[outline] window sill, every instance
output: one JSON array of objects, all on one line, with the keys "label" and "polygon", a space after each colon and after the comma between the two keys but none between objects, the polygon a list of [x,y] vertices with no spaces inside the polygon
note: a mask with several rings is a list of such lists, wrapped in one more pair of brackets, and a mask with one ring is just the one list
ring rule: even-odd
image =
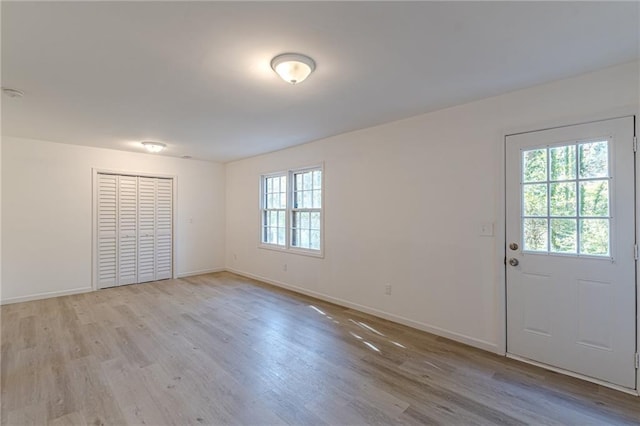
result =
[{"label": "window sill", "polygon": [[308,250],[300,248],[289,248],[273,245],[261,243],[258,246],[259,249],[263,249],[285,253],[317,258],[324,258],[324,254],[323,250]]}]

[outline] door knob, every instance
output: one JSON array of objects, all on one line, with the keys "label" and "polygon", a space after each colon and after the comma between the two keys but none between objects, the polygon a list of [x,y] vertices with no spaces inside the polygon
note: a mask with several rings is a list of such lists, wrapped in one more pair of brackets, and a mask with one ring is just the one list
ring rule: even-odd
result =
[{"label": "door knob", "polygon": [[519,263],[518,259],[514,258],[510,258],[508,262],[509,262],[510,265],[515,267],[515,265],[516,267]]}]

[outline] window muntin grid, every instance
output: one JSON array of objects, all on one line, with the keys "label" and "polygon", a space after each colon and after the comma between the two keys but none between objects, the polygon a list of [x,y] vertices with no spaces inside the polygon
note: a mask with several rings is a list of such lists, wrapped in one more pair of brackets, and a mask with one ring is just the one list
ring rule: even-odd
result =
[{"label": "window muntin grid", "polygon": [[263,197],[261,242],[265,244],[270,244],[280,246],[286,246],[286,217],[287,195],[287,175],[273,175],[263,177]]},{"label": "window muntin grid", "polygon": [[522,251],[539,253],[607,257],[611,256],[610,229],[611,225],[610,206],[610,161],[609,142],[605,140],[596,140],[522,151],[522,179],[521,190],[522,208]]},{"label": "window muntin grid", "polygon": [[293,204],[291,218],[291,246],[307,249],[316,250],[320,250],[321,244],[321,224],[322,202],[322,170],[318,169],[297,172],[293,172]]}]

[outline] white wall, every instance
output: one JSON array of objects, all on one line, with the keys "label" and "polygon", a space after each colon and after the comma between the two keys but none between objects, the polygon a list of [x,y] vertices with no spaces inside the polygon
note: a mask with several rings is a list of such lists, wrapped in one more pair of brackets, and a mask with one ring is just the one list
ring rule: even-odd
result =
[{"label": "white wall", "polygon": [[[638,110],[638,63],[631,63],[601,71],[322,140],[277,152],[227,164],[226,187],[226,265],[231,270],[371,312],[486,349],[500,351],[504,325],[502,304],[503,292],[504,219],[503,206],[503,142],[506,133],[609,117]],[[259,181],[262,173],[318,163],[325,163],[325,258],[321,259],[257,248],[259,229]],[[496,223],[495,237],[479,236],[482,223]],[[392,296],[384,296],[385,283],[393,284]]]},{"label": "white wall", "polygon": [[127,152],[5,137],[2,144],[2,302],[6,303],[51,295],[65,294],[90,289],[92,276],[92,168],[177,176],[176,259],[176,271],[179,276],[224,268],[225,172],[222,164]]}]

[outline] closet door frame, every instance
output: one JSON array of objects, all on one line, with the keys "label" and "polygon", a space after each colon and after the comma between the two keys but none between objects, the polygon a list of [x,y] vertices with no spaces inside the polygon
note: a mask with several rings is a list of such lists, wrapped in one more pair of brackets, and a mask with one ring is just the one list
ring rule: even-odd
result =
[{"label": "closet door frame", "polygon": [[177,213],[178,196],[177,192],[178,180],[178,175],[139,172],[124,170],[103,169],[99,168],[92,168],[92,227],[91,231],[92,239],[92,281],[91,286],[93,290],[99,290],[97,272],[98,274],[98,237],[97,233],[98,217],[98,174],[124,175],[131,176],[170,179],[172,180],[172,256],[172,279],[176,278],[177,263],[176,246],[177,236],[176,227],[178,212]]}]

